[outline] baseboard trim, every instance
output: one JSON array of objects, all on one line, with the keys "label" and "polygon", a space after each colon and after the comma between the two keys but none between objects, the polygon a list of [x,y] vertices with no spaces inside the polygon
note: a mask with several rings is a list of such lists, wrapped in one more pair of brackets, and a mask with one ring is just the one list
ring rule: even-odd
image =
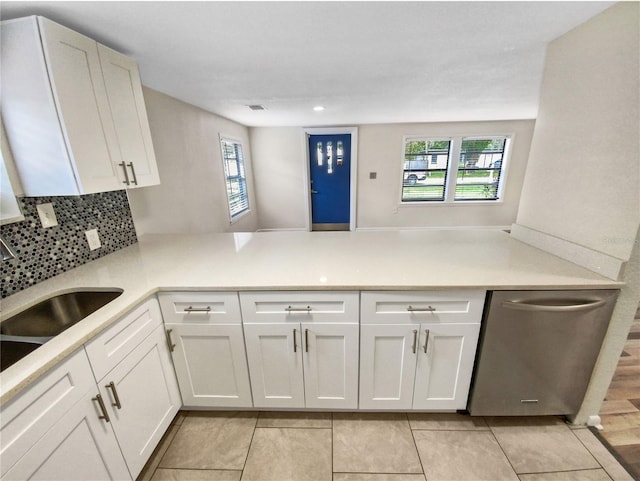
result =
[{"label": "baseboard trim", "polygon": [[425,226],[421,227],[357,227],[355,231],[435,231],[458,230],[492,230],[509,231],[512,226]]}]

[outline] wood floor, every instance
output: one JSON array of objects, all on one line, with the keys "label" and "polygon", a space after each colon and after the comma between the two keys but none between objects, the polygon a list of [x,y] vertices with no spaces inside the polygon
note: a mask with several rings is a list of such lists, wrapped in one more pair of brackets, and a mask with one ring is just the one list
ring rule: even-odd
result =
[{"label": "wood floor", "polygon": [[615,451],[635,479],[640,481],[640,307],[637,312],[635,321],[631,329],[606,397],[600,412],[603,428],[599,433]]}]

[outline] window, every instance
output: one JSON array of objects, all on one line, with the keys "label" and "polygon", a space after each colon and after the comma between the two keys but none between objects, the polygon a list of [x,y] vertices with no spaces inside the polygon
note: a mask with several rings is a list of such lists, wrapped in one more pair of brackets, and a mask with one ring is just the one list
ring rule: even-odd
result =
[{"label": "window", "polygon": [[430,200],[443,201],[445,197],[445,192],[450,153],[450,140],[407,140],[405,145],[402,201],[417,201]]},{"label": "window", "polygon": [[227,196],[228,200],[231,223],[242,214],[249,211],[249,204],[242,146],[238,141],[221,138],[221,144],[226,183]]},{"label": "window", "polygon": [[505,158],[509,143],[509,136],[483,136],[481,137],[453,137],[444,139],[414,138],[406,138],[404,146],[402,193],[402,202],[408,203],[419,202],[437,202],[444,203],[478,201],[500,201],[503,188]]}]

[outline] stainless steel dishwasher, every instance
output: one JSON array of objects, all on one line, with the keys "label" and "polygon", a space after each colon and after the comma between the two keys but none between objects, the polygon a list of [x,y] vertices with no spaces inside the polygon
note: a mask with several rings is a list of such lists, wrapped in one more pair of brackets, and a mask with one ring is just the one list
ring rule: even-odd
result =
[{"label": "stainless steel dishwasher", "polygon": [[578,290],[574,291],[494,291],[489,294],[485,308],[480,342],[468,409],[471,415],[569,415],[577,413],[585,394],[611,315],[619,291],[615,290]]}]

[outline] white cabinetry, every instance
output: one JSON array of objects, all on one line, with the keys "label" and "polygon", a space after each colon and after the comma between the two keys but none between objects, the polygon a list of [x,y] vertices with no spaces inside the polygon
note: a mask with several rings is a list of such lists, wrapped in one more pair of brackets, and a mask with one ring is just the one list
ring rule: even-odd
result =
[{"label": "white cabinetry", "polygon": [[[29,17],[2,22],[2,113],[9,141],[25,194],[29,196],[70,195],[86,194],[126,188],[117,171],[133,162],[140,174],[144,174],[155,160],[149,138],[146,115],[141,115],[144,105],[140,94],[139,77],[134,75],[128,79],[116,71],[110,55],[104,53],[107,87],[97,43],[93,40],[42,17]],[[157,177],[148,177],[149,182],[158,183]],[[129,66],[128,71],[136,70]]]},{"label": "white cabinetry", "polygon": [[253,407],[238,296],[236,292],[204,292],[192,293],[177,292],[173,293],[159,293],[159,297],[178,381],[183,401],[185,407]]},{"label": "white cabinetry", "polygon": [[360,399],[359,408],[364,409],[388,409],[453,410],[465,408],[474,362],[485,295],[485,291],[443,291],[437,292],[400,291],[396,292],[362,292],[361,300]]},{"label": "white cabinetry", "polygon": [[167,344],[158,303],[155,298],[147,301],[91,341],[85,347],[91,363],[105,407],[104,415],[112,426],[130,472],[134,479],[138,475],[181,406],[181,400]]},{"label": "white cabinetry", "polygon": [[240,297],[254,406],[269,408],[302,408],[357,409],[358,387],[358,292],[241,292]]},{"label": "white cabinetry", "polygon": [[27,480],[36,479],[52,481],[83,480],[131,480],[130,475],[113,432],[109,426],[99,419],[100,414],[97,391],[89,363],[84,350],[80,350],[47,374],[18,397],[2,406],[1,427],[2,440],[1,465],[3,480]]},{"label": "white cabinetry", "polygon": [[98,51],[108,98],[121,156],[118,172],[121,177],[121,183],[129,187],[139,187],[159,184],[160,181],[149,126],[138,67],[135,61],[117,52],[102,45],[98,44]]}]

